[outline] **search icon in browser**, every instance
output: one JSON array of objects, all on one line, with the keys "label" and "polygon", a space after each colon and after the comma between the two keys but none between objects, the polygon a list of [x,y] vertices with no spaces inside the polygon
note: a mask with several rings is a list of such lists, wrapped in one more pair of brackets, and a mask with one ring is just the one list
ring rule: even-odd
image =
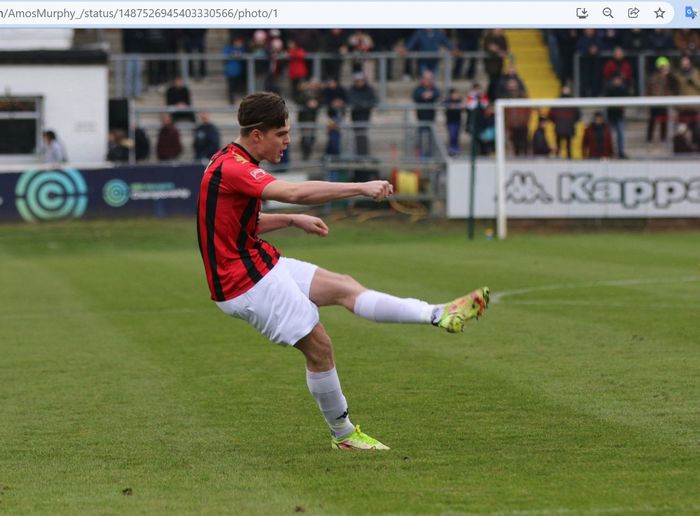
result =
[{"label": "search icon in browser", "polygon": [[609,7],[605,7],[602,12],[603,15],[612,19],[614,19],[612,11],[613,10]]}]

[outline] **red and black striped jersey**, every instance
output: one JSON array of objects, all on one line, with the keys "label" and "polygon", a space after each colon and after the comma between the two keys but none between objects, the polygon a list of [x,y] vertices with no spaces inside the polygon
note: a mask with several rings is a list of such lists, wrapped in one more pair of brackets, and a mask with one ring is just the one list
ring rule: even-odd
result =
[{"label": "red and black striped jersey", "polygon": [[225,301],[246,292],[272,269],[280,257],[280,252],[272,245],[258,238],[258,222],[261,205],[261,196],[263,188],[276,179],[260,167],[258,163],[240,144],[232,143],[215,154],[204,172],[200,188],[197,207],[198,216],[197,231],[200,252],[203,260],[212,299],[216,301]]}]

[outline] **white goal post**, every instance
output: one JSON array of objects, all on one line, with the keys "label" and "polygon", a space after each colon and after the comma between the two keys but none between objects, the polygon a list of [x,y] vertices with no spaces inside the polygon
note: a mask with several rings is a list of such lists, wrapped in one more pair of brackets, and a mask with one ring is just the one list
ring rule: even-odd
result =
[{"label": "white goal post", "polygon": [[540,99],[496,99],[495,105],[496,174],[497,207],[496,211],[497,225],[497,235],[500,240],[507,237],[506,206],[506,144],[505,109],[516,107],[545,108],[556,107],[576,107],[581,108],[592,107],[628,107],[632,106],[643,107],[650,107],[661,106],[665,107],[686,106],[697,106],[700,110],[700,96],[685,96],[681,97],[673,96],[630,97],[620,97],[574,98]]}]

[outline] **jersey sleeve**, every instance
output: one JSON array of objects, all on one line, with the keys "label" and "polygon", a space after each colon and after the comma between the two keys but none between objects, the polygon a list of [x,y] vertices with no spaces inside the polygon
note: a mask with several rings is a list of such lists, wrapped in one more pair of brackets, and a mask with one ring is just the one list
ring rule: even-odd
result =
[{"label": "jersey sleeve", "polygon": [[222,185],[227,192],[236,193],[255,198],[260,198],[263,190],[270,183],[276,180],[276,178],[263,169],[251,163],[226,163],[223,168],[222,173]]}]

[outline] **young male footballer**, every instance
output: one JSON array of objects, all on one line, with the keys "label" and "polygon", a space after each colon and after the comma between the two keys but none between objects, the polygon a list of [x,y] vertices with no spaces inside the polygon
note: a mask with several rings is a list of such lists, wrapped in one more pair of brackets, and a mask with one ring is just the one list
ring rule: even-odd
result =
[{"label": "young male footballer", "polygon": [[319,306],[340,305],[368,321],[431,324],[453,333],[462,331],[466,322],[483,314],[489,302],[489,288],[483,287],[449,303],[435,305],[416,299],[400,298],[368,289],[349,276],[329,271],[309,263],[282,256],[274,246],[260,239],[258,235],[292,225],[310,234],[326,236],[329,229],[320,218],[301,214],[265,214],[260,212],[263,199],[305,205],[320,204],[354,196],[364,196],[380,202],[393,193],[392,184],[382,180],[359,183],[338,183],[319,181],[292,183],[278,180],[260,167],[260,161],[278,163],[291,140],[288,111],[284,100],[276,94],[265,92],[250,95],[242,100],[238,113],[241,136],[213,156],[203,175],[198,200],[198,241],[212,298],[224,313],[246,321],[274,343],[299,349],[305,356],[307,385],[332,433],[332,448],[342,450],[389,450],[387,446],[364,433],[350,421],[347,404],[336,370],[331,340],[319,320]]}]

